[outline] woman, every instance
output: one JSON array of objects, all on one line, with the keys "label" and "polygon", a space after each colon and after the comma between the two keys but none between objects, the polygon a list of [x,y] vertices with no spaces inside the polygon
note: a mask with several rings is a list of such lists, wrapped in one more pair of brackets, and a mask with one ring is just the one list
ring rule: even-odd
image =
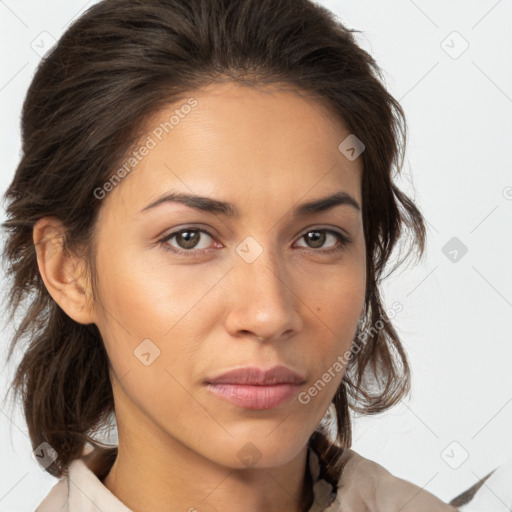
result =
[{"label": "woman", "polygon": [[[400,106],[381,84],[377,65],[329,11],[306,0],[105,0],[91,7],[67,31],[38,67],[23,108],[23,156],[6,195],[9,233],[4,253],[12,279],[11,319],[22,303],[29,303],[10,350],[24,339],[29,343],[12,386],[21,397],[36,458],[50,474],[61,478],[37,510],[188,511],[447,511],[456,509],[351,450],[351,409],[365,414],[386,411],[409,391],[409,366],[391,319],[402,305],[383,306],[378,287],[393,249],[407,227],[413,249],[423,252],[425,237],[424,219],[415,204],[393,184],[393,170],[400,170],[405,140],[405,119]],[[97,435],[110,419],[117,421],[118,446],[106,447]],[[334,418],[334,438],[328,424]]]}]

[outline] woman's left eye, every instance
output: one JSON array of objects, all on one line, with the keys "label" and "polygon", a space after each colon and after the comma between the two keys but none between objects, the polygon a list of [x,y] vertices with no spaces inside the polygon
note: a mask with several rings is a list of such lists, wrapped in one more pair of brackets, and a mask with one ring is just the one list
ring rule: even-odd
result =
[{"label": "woman's left eye", "polygon": [[[209,250],[209,246],[198,249],[195,249],[202,233],[213,239],[212,235],[207,231],[201,228],[184,228],[167,235],[159,241],[163,248],[174,253],[190,256]],[[348,237],[337,231],[330,229],[310,229],[298,239],[306,238],[308,242],[313,244],[313,247],[309,247],[313,252],[328,253],[340,251],[351,242]],[[320,247],[323,246],[328,236],[334,237],[338,244],[328,249],[320,250],[316,250]],[[172,246],[169,243],[174,237],[179,246],[178,248]]]}]

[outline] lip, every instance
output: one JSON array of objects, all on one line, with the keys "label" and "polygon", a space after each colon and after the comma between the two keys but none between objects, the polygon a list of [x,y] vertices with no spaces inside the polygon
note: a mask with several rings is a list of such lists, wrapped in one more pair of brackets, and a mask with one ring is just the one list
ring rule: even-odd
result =
[{"label": "lip", "polygon": [[272,409],[284,404],[296,395],[301,386],[297,384],[257,385],[207,384],[207,389],[216,396],[226,400],[236,405],[247,409],[258,410]]},{"label": "lip", "polygon": [[305,383],[305,379],[298,373],[284,366],[279,365],[266,370],[255,367],[247,367],[231,370],[215,377],[206,379],[204,383],[209,391],[218,397],[244,408],[255,410],[272,409],[284,404],[296,395],[301,386]]},{"label": "lip", "polygon": [[215,377],[208,378],[204,381],[209,384],[225,384],[254,385],[267,386],[279,384],[303,384],[305,381],[304,377],[298,373],[282,365],[278,365],[267,369],[263,369],[256,367],[247,367],[237,368],[223,373]]}]

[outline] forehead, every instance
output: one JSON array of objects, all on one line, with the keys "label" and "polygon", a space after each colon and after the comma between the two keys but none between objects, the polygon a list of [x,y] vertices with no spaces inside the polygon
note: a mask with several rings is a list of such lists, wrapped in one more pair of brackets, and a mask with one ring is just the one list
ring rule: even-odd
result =
[{"label": "forehead", "polygon": [[151,199],[169,189],[215,196],[236,202],[245,199],[249,201],[298,201],[302,198],[328,193],[334,189],[347,191],[361,204],[362,159],[349,160],[337,147],[351,134],[341,120],[337,118],[320,102],[298,94],[293,90],[272,86],[253,88],[230,82],[211,85],[198,91],[194,91],[155,113],[145,122],[144,133],[135,149],[138,155],[125,162],[130,170],[127,177],[110,195],[122,200],[131,210],[143,208]]}]

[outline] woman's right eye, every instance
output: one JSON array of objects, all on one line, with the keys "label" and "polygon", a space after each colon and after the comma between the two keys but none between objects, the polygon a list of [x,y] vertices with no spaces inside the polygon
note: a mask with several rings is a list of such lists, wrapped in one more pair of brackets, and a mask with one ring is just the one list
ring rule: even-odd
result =
[{"label": "woman's right eye", "polygon": [[[212,238],[213,238],[208,231],[200,228],[184,228],[167,235],[158,242],[162,244],[164,249],[178,254],[195,255],[208,249],[206,248],[201,248],[197,250],[193,250],[196,246],[201,234],[205,234]],[[181,249],[173,247],[168,242],[174,238],[181,244]]]}]

